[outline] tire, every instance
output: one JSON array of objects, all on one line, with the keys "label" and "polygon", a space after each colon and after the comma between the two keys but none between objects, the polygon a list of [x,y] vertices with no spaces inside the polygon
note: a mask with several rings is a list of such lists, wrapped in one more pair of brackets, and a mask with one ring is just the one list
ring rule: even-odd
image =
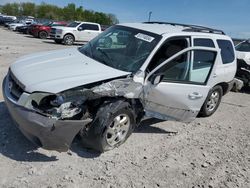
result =
[{"label": "tire", "polygon": [[64,44],[67,45],[73,45],[74,43],[74,36],[70,34],[66,34],[63,39]]},{"label": "tire", "polygon": [[214,87],[209,93],[200,111],[200,113],[199,115],[203,117],[208,117],[210,116],[216,111],[220,104],[222,98],[223,92],[222,87],[217,85],[217,86]]},{"label": "tire", "polygon": [[62,40],[60,39],[55,39],[55,41],[54,39],[55,43],[60,44],[62,44]]},{"label": "tire", "polygon": [[41,39],[46,39],[48,37],[48,33],[45,31],[41,31],[38,33],[38,37]]},{"label": "tire", "polygon": [[129,104],[129,103],[120,100],[113,102],[107,103],[103,105],[99,108],[93,121],[87,129],[81,131],[80,134],[82,142],[85,147],[93,149],[102,152],[110,150],[123,144],[132,133],[136,125],[135,120],[135,116]]}]

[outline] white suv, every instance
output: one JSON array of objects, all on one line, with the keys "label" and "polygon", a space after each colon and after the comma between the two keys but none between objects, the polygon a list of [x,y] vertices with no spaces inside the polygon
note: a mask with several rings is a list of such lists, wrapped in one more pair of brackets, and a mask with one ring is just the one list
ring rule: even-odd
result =
[{"label": "white suv", "polygon": [[101,151],[109,150],[124,143],[144,116],[162,119],[189,122],[195,119],[197,115],[206,116],[212,115],[218,107],[222,97],[231,89],[236,70],[236,61],[235,52],[231,38],[226,35],[221,31],[199,26],[172,23],[151,22],[145,23],[120,24],[111,27],[82,47],[56,51],[44,52],[23,57],[10,66],[10,70],[3,83],[3,92],[6,104],[11,115],[19,125],[19,129],[32,141],[42,147],[59,151],[66,151],[69,147],[76,134],[80,135],[85,146]]},{"label": "white suv", "polygon": [[88,22],[78,22],[76,21],[69,24],[65,27],[64,26],[60,26],[52,27],[50,34],[50,37],[54,39],[56,43],[63,43],[66,45],[71,45],[75,42],[88,42],[99,34],[101,33],[101,28],[100,24]]}]

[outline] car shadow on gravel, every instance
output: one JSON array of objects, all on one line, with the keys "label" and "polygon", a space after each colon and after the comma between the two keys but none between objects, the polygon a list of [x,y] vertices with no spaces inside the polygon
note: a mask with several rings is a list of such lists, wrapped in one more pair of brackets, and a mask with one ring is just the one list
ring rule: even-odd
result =
[{"label": "car shadow on gravel", "polygon": [[0,154],[14,160],[19,161],[40,162],[46,162],[59,160],[54,156],[47,156],[43,154],[36,151],[38,147],[26,139],[14,124],[7,110],[7,108],[4,102],[0,102]]},{"label": "car shadow on gravel", "polygon": [[243,87],[241,91],[239,92],[243,93],[250,94],[250,87]]},{"label": "car shadow on gravel", "polygon": [[134,133],[145,133],[162,134],[171,134],[174,132],[168,131],[167,131],[158,127],[154,127],[153,125],[157,123],[163,122],[166,120],[162,120],[154,118],[151,118],[143,120],[140,124],[134,131]]}]

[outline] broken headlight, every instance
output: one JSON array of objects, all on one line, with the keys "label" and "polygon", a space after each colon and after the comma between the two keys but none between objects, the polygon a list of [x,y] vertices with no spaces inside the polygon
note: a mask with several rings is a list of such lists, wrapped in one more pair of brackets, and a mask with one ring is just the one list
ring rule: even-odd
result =
[{"label": "broken headlight", "polygon": [[29,99],[30,107],[37,112],[55,119],[80,119],[84,112],[84,105],[83,105],[85,101],[83,97],[81,98],[75,98],[69,97],[68,99],[66,95],[61,94],[55,95],[57,94],[41,93],[34,93],[30,95]]}]

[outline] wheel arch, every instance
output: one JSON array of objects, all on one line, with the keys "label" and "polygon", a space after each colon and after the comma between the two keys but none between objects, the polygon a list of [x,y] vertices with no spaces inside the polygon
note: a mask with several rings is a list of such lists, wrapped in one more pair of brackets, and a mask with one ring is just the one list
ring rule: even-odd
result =
[{"label": "wheel arch", "polygon": [[224,82],[220,82],[222,83],[219,83],[213,87],[217,86],[221,86],[223,93],[224,96],[229,90],[229,83]]},{"label": "wheel arch", "polygon": [[49,33],[45,30],[40,30],[42,31],[39,31],[37,35],[39,36],[37,37],[40,37],[40,33],[45,32],[47,35],[48,37]]},{"label": "wheel arch", "polygon": [[73,33],[68,33],[64,34],[63,39],[66,35],[70,35],[73,36],[73,37],[75,41],[75,37]]},{"label": "wheel arch", "polygon": [[99,99],[100,102],[94,107],[97,109],[106,103],[113,103],[117,101],[121,101],[128,102],[131,107],[132,110],[134,114],[136,119],[136,123],[139,123],[141,119],[144,115],[144,111],[143,104],[140,99],[136,98],[128,98],[121,96],[117,97],[103,97]]}]

